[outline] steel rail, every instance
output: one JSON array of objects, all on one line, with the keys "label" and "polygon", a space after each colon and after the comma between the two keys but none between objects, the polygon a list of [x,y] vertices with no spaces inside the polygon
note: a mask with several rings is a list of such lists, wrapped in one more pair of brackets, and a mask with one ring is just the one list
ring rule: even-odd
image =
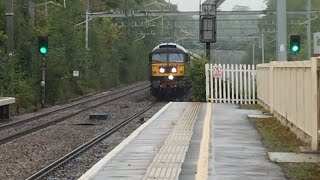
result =
[{"label": "steel rail", "polygon": [[52,172],[59,167],[69,161],[81,154],[85,152],[90,148],[105,139],[110,136],[117,131],[136,118],[156,105],[156,102],[153,102],[143,109],[129,117],[112,128],[102,133],[96,137],[67,154],[49,165],[31,176],[26,179],[27,180],[35,180],[41,178],[42,178],[46,175]]},{"label": "steel rail", "polygon": [[28,118],[21,120],[6,124],[0,126],[0,130],[12,127],[16,125],[30,122],[38,119],[41,118],[54,114],[60,111],[63,111],[68,110],[79,105],[85,104],[89,102],[92,102],[98,99],[103,98],[108,96],[113,95],[120,93],[121,93],[132,88],[132,87],[117,92],[111,93],[109,95],[109,93],[103,96],[98,97],[81,102],[77,103],[64,107],[60,108],[50,112],[38,115]]},{"label": "steel rail", "polygon": [[7,137],[0,139],[0,145],[11,141],[27,135],[40,130],[56,124],[61,122],[80,113],[88,110],[99,106],[119,99],[128,95],[130,95],[145,89],[149,88],[149,86],[145,87],[144,87],[121,96],[114,98],[111,99],[97,104],[88,108],[82,109],[78,111],[67,115],[56,119],[47,123],[43,124],[33,128],[23,131]]}]

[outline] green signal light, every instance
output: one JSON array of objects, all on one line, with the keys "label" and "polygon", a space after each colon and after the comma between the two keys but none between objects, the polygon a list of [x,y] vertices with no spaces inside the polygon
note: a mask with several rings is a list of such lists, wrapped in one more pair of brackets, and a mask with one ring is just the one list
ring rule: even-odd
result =
[{"label": "green signal light", "polygon": [[291,48],[292,53],[293,52],[297,52],[299,49],[300,48],[296,45],[293,45]]},{"label": "green signal light", "polygon": [[45,47],[41,47],[40,49],[40,53],[43,54],[47,54],[47,48]]},{"label": "green signal light", "polygon": [[294,53],[295,54],[299,52],[301,48],[300,35],[290,35],[290,51]]},{"label": "green signal light", "polygon": [[48,54],[48,37],[46,36],[44,37],[38,37],[38,50],[40,54],[44,56],[44,55]]}]

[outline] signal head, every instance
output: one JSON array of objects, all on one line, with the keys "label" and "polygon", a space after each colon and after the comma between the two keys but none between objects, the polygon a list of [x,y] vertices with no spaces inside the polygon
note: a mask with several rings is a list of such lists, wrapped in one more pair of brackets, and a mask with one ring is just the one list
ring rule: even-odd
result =
[{"label": "signal head", "polygon": [[48,37],[38,37],[38,49],[41,55],[46,55],[48,52]]},{"label": "signal head", "polygon": [[299,52],[301,47],[300,46],[301,42],[300,41],[300,35],[291,35],[290,38],[290,48],[291,52],[295,53]]}]

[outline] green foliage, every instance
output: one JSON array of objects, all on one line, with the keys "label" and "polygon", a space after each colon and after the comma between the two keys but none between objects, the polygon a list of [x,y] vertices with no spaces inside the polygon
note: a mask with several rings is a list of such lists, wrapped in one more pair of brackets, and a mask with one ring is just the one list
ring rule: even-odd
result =
[{"label": "green foliage", "polygon": [[19,64],[18,55],[14,55],[10,57],[6,56],[4,58],[0,59],[0,96],[9,96],[16,97],[26,102],[26,103],[23,105],[27,107],[29,104],[31,96],[29,94],[32,88],[29,82],[29,79],[25,78],[25,73],[21,70],[21,66]]},{"label": "green foliage", "polygon": [[205,88],[206,90],[205,84],[206,86],[205,79],[205,66],[206,62],[205,58],[199,58],[201,59],[196,59],[193,61],[192,62],[190,67],[187,73],[187,77],[188,81],[190,81],[192,85],[191,94],[193,98],[193,100],[198,101],[205,101]]},{"label": "green foliage", "polygon": [[3,57],[5,53],[5,47],[7,39],[7,37],[2,30],[1,32],[0,30],[0,57]]},{"label": "green foliage", "polygon": [[[14,21],[15,47],[14,56],[8,58],[5,54],[7,39],[5,32],[6,19],[4,15],[6,3],[0,2],[0,95],[21,97],[24,108],[33,107],[39,105],[41,73],[41,56],[38,51],[38,36],[48,36],[49,40],[49,51],[46,57],[46,101],[49,105],[63,102],[71,98],[93,91],[102,91],[108,88],[113,87],[122,83],[129,83],[143,80],[147,80],[148,53],[158,42],[157,36],[147,35],[141,39],[141,32],[145,32],[152,31],[156,33],[161,30],[151,27],[134,27],[130,28],[117,26],[116,23],[121,24],[130,21],[145,22],[144,18],[131,17],[127,19],[95,18],[89,21],[89,51],[85,47],[85,23],[83,23],[86,9],[86,1],[72,0],[67,2],[67,7],[59,6],[62,1],[53,1],[48,4],[48,17],[46,15],[44,6],[35,1],[36,5],[35,7],[34,18],[32,18],[28,6],[29,0],[15,1],[14,8],[15,17]],[[105,11],[108,9],[113,9],[124,10],[125,6],[124,1],[113,1],[97,0],[95,1],[90,1],[90,11],[95,12]],[[127,0],[127,6],[128,10],[140,10],[144,9],[144,5],[154,1],[148,0]],[[73,77],[71,73],[76,70],[80,72],[80,77]],[[161,0],[162,3],[168,3],[163,0]]]}]

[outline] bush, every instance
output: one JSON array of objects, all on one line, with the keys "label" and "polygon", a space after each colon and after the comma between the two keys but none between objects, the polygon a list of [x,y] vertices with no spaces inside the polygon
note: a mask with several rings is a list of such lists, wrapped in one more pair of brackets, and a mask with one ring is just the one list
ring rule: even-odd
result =
[{"label": "bush", "polygon": [[187,74],[187,78],[189,82],[191,82],[192,85],[191,92],[192,99],[195,101],[205,101],[206,97],[205,96],[206,92],[205,91],[205,84],[206,86],[205,79],[205,67],[206,61],[204,58],[200,58],[192,61],[191,65]]}]

